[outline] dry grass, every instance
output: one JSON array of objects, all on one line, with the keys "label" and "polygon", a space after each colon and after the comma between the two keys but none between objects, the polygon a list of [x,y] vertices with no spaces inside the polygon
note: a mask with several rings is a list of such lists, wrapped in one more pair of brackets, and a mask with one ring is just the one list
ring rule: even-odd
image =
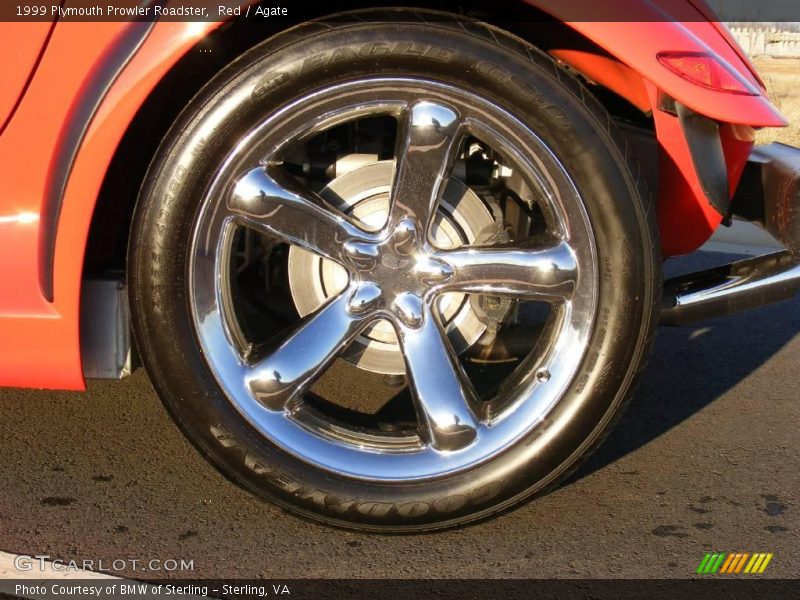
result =
[{"label": "dry grass", "polygon": [[800,58],[781,58],[759,57],[752,60],[766,85],[770,99],[777,105],[790,122],[790,126],[786,128],[770,128],[759,131],[757,135],[757,143],[762,144],[777,141],[796,146],[800,146]]}]

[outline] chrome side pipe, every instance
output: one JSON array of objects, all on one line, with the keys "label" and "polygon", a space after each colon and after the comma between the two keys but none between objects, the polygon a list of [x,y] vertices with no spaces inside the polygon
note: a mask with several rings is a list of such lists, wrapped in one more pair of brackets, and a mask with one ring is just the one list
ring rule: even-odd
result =
[{"label": "chrome side pipe", "polygon": [[791,299],[800,287],[800,260],[787,250],[767,255],[747,259],[727,265],[674,278],[666,281],[664,287],[664,300],[660,321],[662,325],[681,326],[705,319],[732,314],[741,311]]}]

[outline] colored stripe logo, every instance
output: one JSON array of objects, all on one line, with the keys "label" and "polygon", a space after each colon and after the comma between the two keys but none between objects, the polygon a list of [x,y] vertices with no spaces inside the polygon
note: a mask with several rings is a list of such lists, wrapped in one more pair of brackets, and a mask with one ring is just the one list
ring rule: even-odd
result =
[{"label": "colored stripe logo", "polygon": [[706,553],[696,571],[697,574],[736,574],[740,573],[751,574],[763,574],[773,557],[773,553],[734,553],[716,552],[714,553]]}]

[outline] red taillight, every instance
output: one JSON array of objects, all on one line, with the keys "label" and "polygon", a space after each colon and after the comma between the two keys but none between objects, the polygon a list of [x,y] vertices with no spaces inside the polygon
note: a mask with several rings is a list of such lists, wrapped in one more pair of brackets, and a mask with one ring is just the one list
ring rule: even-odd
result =
[{"label": "red taillight", "polygon": [[741,76],[727,67],[714,56],[706,53],[677,51],[675,52],[660,52],[657,56],[659,62],[683,78],[697,85],[723,92],[744,95],[759,95],[758,90]]}]

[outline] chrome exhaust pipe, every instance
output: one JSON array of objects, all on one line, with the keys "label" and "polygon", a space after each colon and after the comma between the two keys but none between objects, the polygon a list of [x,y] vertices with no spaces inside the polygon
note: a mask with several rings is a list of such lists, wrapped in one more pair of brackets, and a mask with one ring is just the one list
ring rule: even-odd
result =
[{"label": "chrome exhaust pipe", "polygon": [[681,326],[705,319],[732,314],[741,311],[791,299],[800,288],[800,260],[787,251],[775,253],[743,260],[727,265],[666,280],[664,287],[664,300],[660,321],[662,325]]}]

